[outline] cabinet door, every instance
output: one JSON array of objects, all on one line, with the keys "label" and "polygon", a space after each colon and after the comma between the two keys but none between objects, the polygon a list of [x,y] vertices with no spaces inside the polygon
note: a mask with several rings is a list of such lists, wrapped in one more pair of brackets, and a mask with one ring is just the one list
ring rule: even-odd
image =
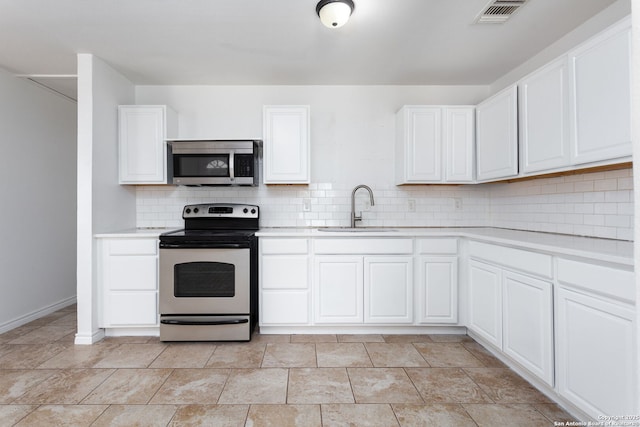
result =
[{"label": "cabinet door", "polygon": [[498,348],[502,349],[502,307],[501,284],[501,269],[473,260],[469,260],[469,302],[469,329],[481,336],[489,342],[493,344]]},{"label": "cabinet door", "polygon": [[413,323],[413,292],[412,257],[405,256],[377,257],[364,257],[364,323]]},{"label": "cabinet door", "polygon": [[264,167],[264,184],[301,184],[310,182],[310,106],[265,106],[263,110]]},{"label": "cabinet door", "polygon": [[525,173],[540,171],[569,166],[571,161],[569,114],[569,101],[567,67],[567,58],[563,57],[551,63],[522,80],[519,85],[519,122],[522,168]]},{"label": "cabinet door", "polygon": [[438,107],[408,106],[401,109],[397,114],[397,153],[399,157],[397,167],[404,172],[398,177],[399,183],[438,182],[442,180],[442,138],[441,133],[442,109]]},{"label": "cabinet door", "polygon": [[163,106],[119,106],[118,110],[119,124],[119,184],[167,184],[166,165],[166,145],[167,107]]},{"label": "cabinet door", "polygon": [[499,179],[517,175],[518,171],[518,158],[517,146],[518,142],[517,113],[517,86],[512,86],[478,105],[476,111],[476,137],[477,163],[476,168],[478,181],[482,181]]},{"label": "cabinet door", "polygon": [[363,323],[363,258],[359,256],[317,256],[314,262],[314,273],[315,279],[314,288],[315,310],[315,323]]},{"label": "cabinet door", "polygon": [[458,318],[457,313],[457,257],[450,257],[422,256],[420,259],[420,264],[418,284],[418,293],[419,301],[417,306],[419,310],[419,316],[418,321],[421,323],[457,323]]},{"label": "cabinet door", "polygon": [[445,177],[444,182],[472,182],[474,178],[475,126],[474,120],[475,110],[473,107],[447,107],[444,111],[444,123]]},{"label": "cabinet door", "polygon": [[574,142],[573,163],[578,164],[622,157],[631,155],[631,30],[630,17],[596,36],[569,54],[572,95],[572,138]]},{"label": "cabinet door", "polygon": [[552,287],[550,283],[507,271],[503,272],[503,351],[553,388],[553,368],[554,358],[553,349],[553,330]]},{"label": "cabinet door", "polygon": [[635,329],[633,323],[635,313],[631,306],[609,302],[559,287],[557,294],[558,299],[557,316],[557,379],[559,393],[595,419],[602,415],[637,414],[639,409],[634,378],[636,367]]}]

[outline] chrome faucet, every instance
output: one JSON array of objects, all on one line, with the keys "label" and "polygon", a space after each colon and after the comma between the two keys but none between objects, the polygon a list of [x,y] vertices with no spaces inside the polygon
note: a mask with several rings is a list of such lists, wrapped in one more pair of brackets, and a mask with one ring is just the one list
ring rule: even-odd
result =
[{"label": "chrome faucet", "polygon": [[360,188],[366,189],[369,193],[371,206],[375,205],[374,201],[374,197],[371,188],[366,185],[358,185],[353,189],[351,197],[351,228],[356,228],[356,221],[362,221],[362,211],[358,217],[355,212],[355,197],[357,190],[362,189]]}]

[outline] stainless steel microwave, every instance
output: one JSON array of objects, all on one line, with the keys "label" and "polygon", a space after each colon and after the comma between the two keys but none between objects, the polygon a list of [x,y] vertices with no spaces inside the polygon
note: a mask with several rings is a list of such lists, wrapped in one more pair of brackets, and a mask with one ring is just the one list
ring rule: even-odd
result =
[{"label": "stainless steel microwave", "polygon": [[180,185],[204,186],[211,185],[237,185],[258,186],[260,181],[262,153],[262,141],[256,140],[168,140],[168,159],[167,164],[169,179],[169,183]]}]

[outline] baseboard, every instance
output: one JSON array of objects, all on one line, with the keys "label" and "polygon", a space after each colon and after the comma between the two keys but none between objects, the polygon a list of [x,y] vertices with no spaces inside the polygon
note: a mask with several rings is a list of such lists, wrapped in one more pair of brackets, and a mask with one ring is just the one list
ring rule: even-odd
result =
[{"label": "baseboard", "polygon": [[71,297],[40,309],[11,320],[0,325],[0,334],[11,330],[52,313],[76,303],[76,296]]},{"label": "baseboard", "polygon": [[89,335],[85,335],[77,333],[75,337],[74,344],[79,345],[91,345],[103,339],[105,335],[104,329],[100,329]]}]

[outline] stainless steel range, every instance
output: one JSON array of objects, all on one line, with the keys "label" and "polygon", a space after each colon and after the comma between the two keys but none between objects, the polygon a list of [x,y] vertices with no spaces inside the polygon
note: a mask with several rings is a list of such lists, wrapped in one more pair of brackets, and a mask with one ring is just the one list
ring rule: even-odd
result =
[{"label": "stainless steel range", "polygon": [[160,341],[249,341],[258,317],[258,238],[254,235],[259,226],[259,207],[252,205],[230,204],[208,204],[186,205],[183,210],[185,229],[162,234],[160,238],[159,302],[160,314]]}]

